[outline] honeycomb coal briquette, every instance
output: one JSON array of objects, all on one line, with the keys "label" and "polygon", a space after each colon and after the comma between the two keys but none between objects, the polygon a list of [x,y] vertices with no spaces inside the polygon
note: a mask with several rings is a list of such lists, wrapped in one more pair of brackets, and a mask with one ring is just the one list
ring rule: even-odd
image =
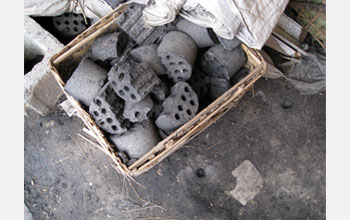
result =
[{"label": "honeycomb coal briquette", "polygon": [[148,115],[151,110],[152,110],[153,106],[153,102],[149,95],[147,96],[139,102],[125,102],[125,105],[123,114],[124,118],[129,119],[130,122],[140,122],[148,119],[149,118]]},{"label": "honeycomb coal briquette", "polygon": [[64,88],[68,93],[70,95],[87,106],[90,104],[97,93],[103,86],[107,78],[107,71],[102,68],[86,57],[84,57],[79,64],[67,82]]},{"label": "honeycomb coal briquette", "polygon": [[209,81],[209,86],[208,97],[210,100],[214,100],[221,96],[224,93],[231,88],[230,81],[226,79],[220,78],[218,78],[208,77]]},{"label": "honeycomb coal briquette", "polygon": [[156,85],[160,83],[159,79],[153,70],[145,63],[139,63],[134,61],[130,59],[128,59],[116,65],[111,68],[108,74],[108,79],[111,83],[114,90],[117,94],[119,96],[127,102],[139,102],[149,94]]},{"label": "honeycomb coal briquette", "polygon": [[178,31],[172,31],[166,34],[157,49],[157,53],[160,58],[162,63],[167,70],[168,75],[174,82],[187,81],[191,76],[197,53],[197,48],[196,44],[189,36],[182,32]]},{"label": "honeycomb coal briquette", "polygon": [[90,114],[94,119],[98,126],[102,129],[111,134],[122,134],[126,132],[130,126],[130,123],[122,117],[124,105],[124,101],[116,95],[111,86],[110,83],[106,83],[106,84],[96,95],[89,107]]},{"label": "honeycomb coal briquette", "polygon": [[141,123],[137,123],[133,124],[130,130],[122,135],[111,135],[110,138],[119,151],[122,151],[128,154],[129,158],[133,159],[134,158],[140,158],[160,142],[160,138],[157,130],[154,124],[151,120],[146,120]]},{"label": "honeycomb coal briquette", "polygon": [[150,93],[151,96],[153,100],[157,101],[161,101],[165,100],[168,95],[169,91],[168,87],[162,82],[159,83],[159,84],[154,87]]},{"label": "honeycomb coal briquette", "polygon": [[105,61],[109,61],[118,57],[122,54],[128,42],[128,36],[123,32],[115,32],[113,33],[109,33],[104,35],[97,38],[96,38],[91,47],[91,58],[94,60],[99,60],[105,62]]},{"label": "honeycomb coal briquette", "polygon": [[134,40],[137,44],[141,46],[148,45],[155,43],[159,39],[164,38],[162,37],[172,29],[168,25],[164,25],[155,27],[151,27],[145,23],[142,17],[142,12],[145,6],[141,4],[131,3],[126,8],[115,20],[116,24]]},{"label": "honeycomb coal briquette", "polygon": [[202,71],[197,68],[193,70],[193,72],[191,77],[188,82],[196,93],[200,103],[204,101],[206,101],[205,100],[207,96],[209,84],[209,79]]},{"label": "honeycomb coal briquette", "polygon": [[136,60],[139,62],[143,62],[148,64],[156,73],[158,75],[162,75],[166,74],[166,70],[162,64],[159,57],[158,58],[157,51],[158,45],[156,44],[153,44],[149,45],[138,47],[130,51],[130,55]]},{"label": "honeycomb coal briquette", "polygon": [[208,76],[216,78],[223,78],[228,80],[246,63],[247,59],[246,55],[242,48],[243,47],[237,47],[231,51],[225,50],[221,44],[217,44],[204,53],[201,58],[201,65],[203,70]]},{"label": "honeycomb coal briquette", "polygon": [[52,20],[54,28],[61,34],[66,37],[70,37],[75,36],[83,32],[89,25],[89,21],[86,25],[82,14],[69,13],[65,13],[62,15],[53,17],[53,20]]},{"label": "honeycomb coal briquette", "polygon": [[173,130],[184,124],[188,121],[194,117],[197,112],[198,108],[198,99],[196,94],[188,83],[184,82],[179,82],[173,86],[170,90],[170,95],[166,98],[162,104],[162,111],[158,117],[155,122],[157,127],[163,130],[167,130],[168,131]]},{"label": "honeycomb coal briquette", "polygon": [[207,28],[201,26],[189,21],[186,19],[181,19],[176,25],[177,29],[185,33],[192,38],[198,47],[201,48],[207,47],[215,45],[215,43],[210,36],[208,32]]},{"label": "honeycomb coal briquette", "polygon": [[228,40],[230,39],[226,39],[219,37],[218,36],[218,40],[225,50],[231,51],[242,44],[242,40],[241,42],[238,38],[234,37],[235,38]]}]

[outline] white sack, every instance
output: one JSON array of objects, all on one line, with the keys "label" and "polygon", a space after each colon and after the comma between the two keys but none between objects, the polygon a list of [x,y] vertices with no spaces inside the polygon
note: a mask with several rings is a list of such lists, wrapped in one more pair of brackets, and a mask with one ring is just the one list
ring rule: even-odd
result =
[{"label": "white sack", "polygon": [[83,11],[87,17],[97,20],[101,18],[112,11],[112,7],[102,0],[24,0],[24,14],[30,16],[56,16],[61,15],[67,12],[71,12],[79,14]]},{"label": "white sack", "polygon": [[143,17],[146,23],[151,26],[157,26],[172,22],[178,14],[194,23],[204,27],[211,27],[217,35],[226,39],[233,39],[235,36],[251,48],[261,49],[279,20],[288,3],[288,0],[202,0],[143,0],[147,6],[143,12]]}]

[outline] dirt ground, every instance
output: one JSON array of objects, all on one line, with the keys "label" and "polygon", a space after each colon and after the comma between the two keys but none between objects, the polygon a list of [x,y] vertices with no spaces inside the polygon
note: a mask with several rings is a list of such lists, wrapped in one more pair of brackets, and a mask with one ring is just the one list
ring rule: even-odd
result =
[{"label": "dirt ground", "polygon": [[[262,78],[255,85],[255,94],[261,91],[258,96],[253,97],[251,92],[247,93],[236,108],[232,109],[216,123],[212,125],[179,150],[146,173],[135,179],[144,186],[132,185],[115,171],[109,158],[93,146],[78,136],[84,123],[77,117],[70,118],[59,108],[49,116],[43,117],[30,110],[25,117],[24,130],[24,175],[25,202],[35,219],[73,219],[77,220],[94,219],[179,219],[236,220],[245,219],[268,220],[275,219],[288,220],[325,219],[325,200],[326,194],[325,185],[326,125],[325,94],[309,95],[301,95],[283,80],[267,80]],[[255,198],[244,206],[227,193],[235,188],[236,180],[230,172],[245,160],[249,160],[260,172],[264,181],[263,186]],[[292,107],[285,109],[281,105],[287,100],[292,103]]]}]

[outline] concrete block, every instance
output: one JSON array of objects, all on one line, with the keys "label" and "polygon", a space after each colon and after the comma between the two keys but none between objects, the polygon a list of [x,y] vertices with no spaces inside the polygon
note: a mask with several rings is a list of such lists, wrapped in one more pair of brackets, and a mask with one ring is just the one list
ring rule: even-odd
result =
[{"label": "concrete block", "polygon": [[24,202],[24,220],[34,220],[33,216],[32,215],[32,214]]},{"label": "concrete block", "polygon": [[149,118],[148,115],[151,111],[153,107],[153,102],[149,95],[145,97],[145,98],[138,102],[125,102],[125,105],[123,114],[124,118],[131,120],[129,121],[132,122],[141,122],[148,119]]},{"label": "concrete block", "polygon": [[242,40],[241,42],[238,38],[234,38],[230,40],[219,37],[218,36],[218,40],[225,50],[231,51],[242,44]]},{"label": "concrete block", "polygon": [[156,44],[153,44],[149,45],[138,47],[130,51],[130,55],[136,60],[141,63],[142,62],[146,63],[155,71],[157,75],[162,75],[166,74],[166,70],[162,64],[159,57],[158,58],[157,51],[158,45]]},{"label": "concrete block", "polygon": [[160,138],[156,128],[151,120],[147,120],[141,123],[137,123],[133,124],[133,125],[129,131],[122,135],[111,135],[110,138],[115,145],[119,151],[122,151],[128,154],[129,158],[140,158],[160,142]]},{"label": "concrete block", "polygon": [[30,63],[38,57],[44,58],[33,66],[30,66],[24,76],[24,104],[40,114],[45,115],[55,108],[59,99],[63,93],[61,89],[53,76],[49,67],[49,61],[51,57],[62,49],[64,45],[60,43],[57,39],[44,29],[29,16],[24,16],[24,54],[25,64],[29,62]]},{"label": "concrete block", "polygon": [[164,65],[167,70],[168,75],[174,82],[187,81],[191,76],[197,53],[197,48],[196,44],[189,36],[184,33],[177,31],[172,31],[165,35],[157,50],[157,54],[161,59],[162,64]]},{"label": "concrete block", "polygon": [[205,52],[201,58],[201,65],[203,70],[208,76],[218,78],[223,78],[228,80],[245,64],[247,60],[246,55],[241,47],[237,47],[231,51],[226,50],[219,44],[217,44],[209,49],[209,50]]},{"label": "concrete block", "polygon": [[173,86],[170,91],[170,95],[166,98],[162,104],[163,109],[161,113],[158,117],[155,122],[157,127],[163,130],[173,130],[177,128],[185,123],[194,117],[197,112],[198,108],[198,99],[196,94],[188,83],[184,82],[179,82]]},{"label": "concrete block", "polygon": [[124,101],[116,95],[110,84],[111,83],[106,83],[100,91],[96,95],[93,100],[90,104],[89,109],[90,114],[94,119],[98,126],[102,129],[111,134],[121,134],[125,133],[128,129],[129,125],[128,121],[124,121],[123,115]]},{"label": "concrete block", "polygon": [[207,28],[203,27],[191,22],[186,19],[181,19],[176,25],[177,29],[180,31],[185,33],[193,39],[196,44],[199,48],[209,47],[215,45],[215,43],[210,36],[207,30]]},{"label": "concrete block", "polygon": [[123,52],[129,40],[127,35],[123,32],[116,32],[112,33],[109,33],[104,35],[97,38],[96,38],[91,47],[91,56],[92,60],[99,60],[103,62],[107,62],[120,56]]},{"label": "concrete block", "polygon": [[237,178],[236,185],[234,189],[235,190],[230,191],[230,195],[234,197],[236,199],[243,205],[245,205],[257,195],[260,191],[263,186],[263,179],[260,173],[249,160],[246,160],[240,164],[237,168],[232,171],[232,175]]},{"label": "concrete block", "polygon": [[88,58],[84,57],[79,64],[67,82],[64,88],[70,95],[87,106],[89,106],[92,101],[97,93],[103,86],[107,78],[107,72]]},{"label": "concrete block", "polygon": [[112,67],[108,74],[108,78],[111,83],[113,88],[118,95],[127,102],[139,102],[149,94],[156,85],[160,83],[159,79],[152,69],[145,63],[138,63],[130,59]]}]

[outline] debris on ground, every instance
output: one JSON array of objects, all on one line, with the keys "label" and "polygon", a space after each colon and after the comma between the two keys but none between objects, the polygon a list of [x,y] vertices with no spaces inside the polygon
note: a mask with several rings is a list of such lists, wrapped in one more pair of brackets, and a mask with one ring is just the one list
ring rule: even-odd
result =
[{"label": "debris on ground", "polygon": [[281,105],[284,109],[288,109],[292,107],[293,105],[293,103],[291,99],[289,98],[285,98],[285,99]]},{"label": "debris on ground", "polygon": [[230,191],[230,195],[232,196],[240,202],[244,206],[258,194],[263,186],[263,179],[260,173],[249,160],[246,160],[240,164],[237,168],[232,171],[232,175],[237,178],[236,185],[237,186],[233,189],[235,190]]}]

